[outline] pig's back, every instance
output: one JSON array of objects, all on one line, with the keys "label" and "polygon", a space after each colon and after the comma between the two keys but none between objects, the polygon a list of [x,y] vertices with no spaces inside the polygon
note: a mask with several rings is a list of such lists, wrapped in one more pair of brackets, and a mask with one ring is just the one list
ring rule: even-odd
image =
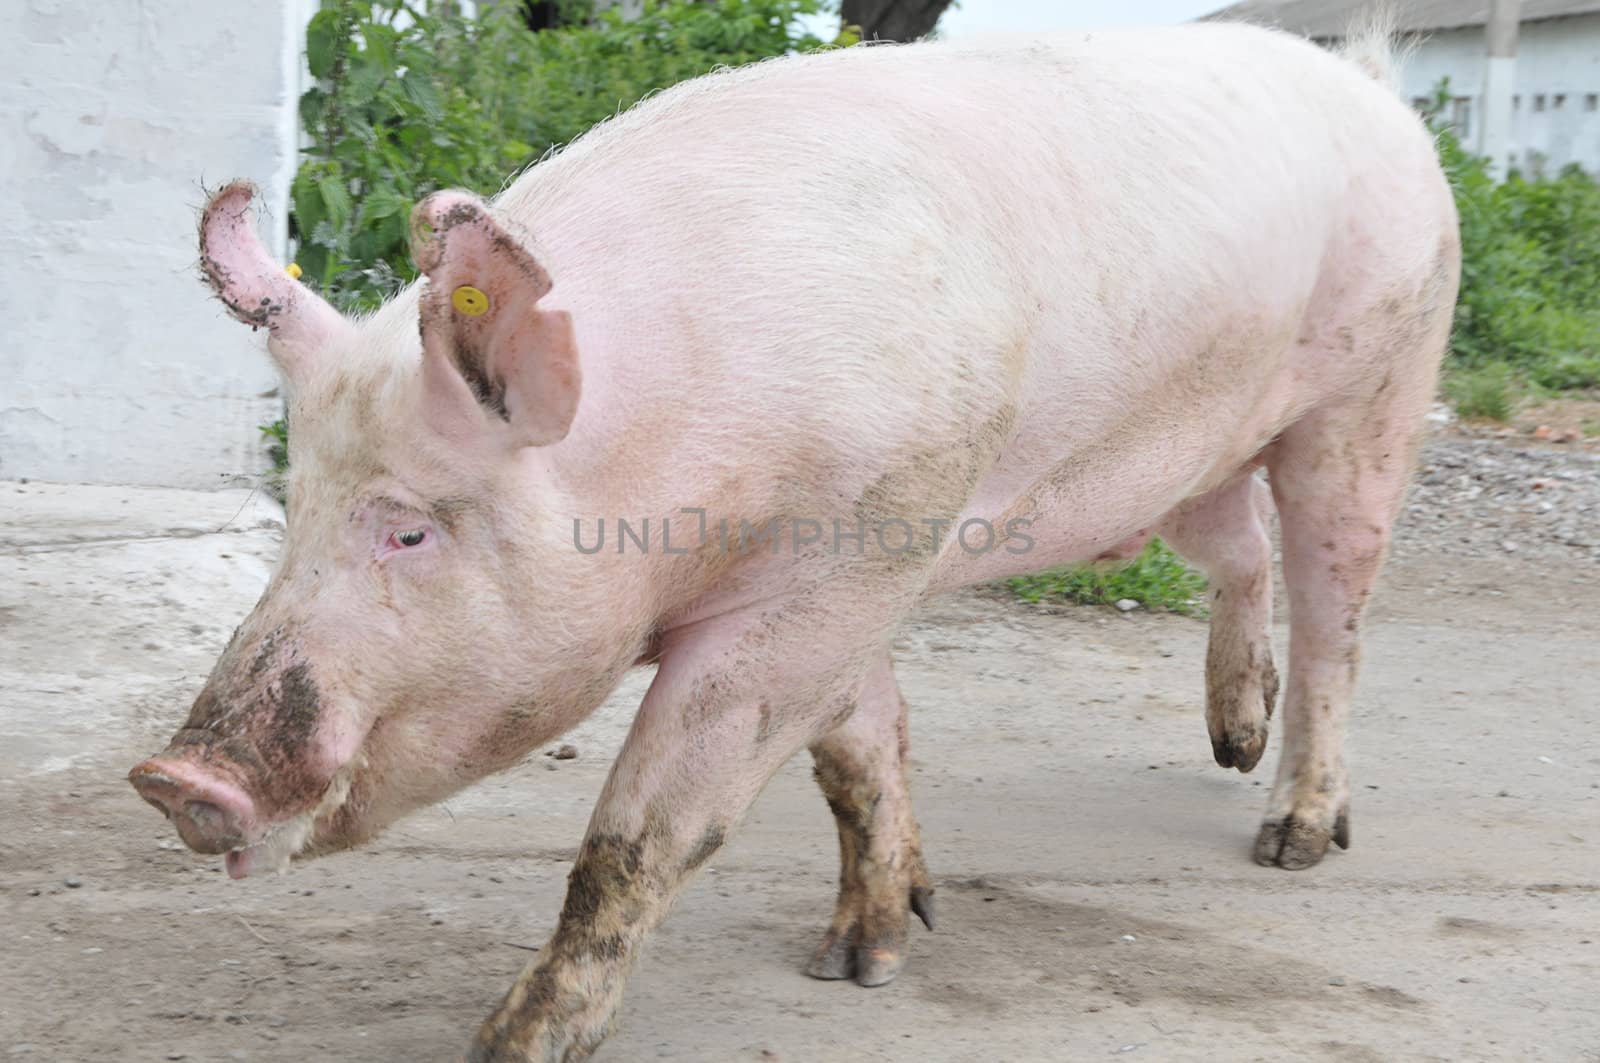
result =
[{"label": "pig's back", "polygon": [[[619,431],[654,436],[653,452],[700,471],[736,460],[691,429],[714,423],[781,468],[815,468],[819,487],[848,496],[918,449],[964,449],[976,467],[946,473],[997,506],[1064,454],[1114,439],[1106,454],[1156,461],[1162,472],[1129,490],[1129,509],[1151,510],[1189,491],[1275,423],[1290,420],[1351,366],[1291,366],[1295,334],[1329,265],[1375,239],[1392,248],[1416,232],[1419,255],[1436,253],[1442,188],[1429,139],[1404,104],[1354,67],[1303,41],[1249,27],[1215,26],[846,50],[773,62],[701,79],[649,100],[523,176],[497,204],[530,231],[557,284],[550,303],[573,311],[585,360],[585,398],[568,450],[615,456]],[[759,507],[769,491],[745,478],[742,504]],[[1130,419],[1154,426],[1148,438],[1128,438]]]}]

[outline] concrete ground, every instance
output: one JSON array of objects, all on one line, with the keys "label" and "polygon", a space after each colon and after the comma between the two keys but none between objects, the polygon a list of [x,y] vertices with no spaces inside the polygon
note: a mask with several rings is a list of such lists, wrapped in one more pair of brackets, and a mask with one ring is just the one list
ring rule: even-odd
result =
[{"label": "concrete ground", "polygon": [[[780,773],[733,842],[705,869],[651,945],[602,1059],[770,1060],[1600,1060],[1600,573],[1595,565],[1402,549],[1374,608],[1363,687],[1351,727],[1354,847],[1303,873],[1258,868],[1247,856],[1277,752],[1251,777],[1213,766],[1200,706],[1205,623],[1176,617],[1029,607],[988,591],[933,602],[906,631],[897,658],[912,714],[914,787],[940,910],[937,933],[914,932],[907,971],[883,990],[807,980],[799,971],[831,910],[837,856],[830,817],[800,761]],[[569,863],[645,678],[641,673],[575,734],[576,761],[534,756],[523,765],[401,825],[367,849],[236,884],[220,873],[220,860],[191,855],[121,777],[176,726],[228,633],[260,591],[282,531],[274,507],[244,494],[0,484],[0,1056],[46,1060],[450,1060],[552,927]]]}]

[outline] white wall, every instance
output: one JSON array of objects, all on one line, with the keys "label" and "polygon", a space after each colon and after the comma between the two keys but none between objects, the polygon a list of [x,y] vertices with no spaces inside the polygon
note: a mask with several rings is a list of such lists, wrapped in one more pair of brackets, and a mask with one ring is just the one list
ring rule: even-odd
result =
[{"label": "white wall", "polygon": [[[1513,164],[1527,169],[1533,152],[1547,156],[1547,169],[1552,172],[1571,161],[1593,171],[1600,171],[1600,14],[1523,23],[1516,65],[1516,92],[1519,99],[1512,118]],[[1426,39],[1410,60],[1404,73],[1408,97],[1430,97],[1441,79],[1449,76],[1452,95],[1469,99],[1470,121],[1466,133],[1467,146],[1476,151],[1481,143],[1482,93],[1486,46],[1483,27],[1435,33]],[[1537,110],[1537,97],[1544,96],[1544,111]]]},{"label": "white wall", "polygon": [[0,271],[0,477],[214,487],[231,474],[259,472],[264,463],[257,426],[277,416],[276,382],[258,335],[227,318],[198,279],[195,224],[205,191],[235,177],[251,178],[267,192],[269,245],[281,250],[298,134],[296,113],[303,29],[315,0],[0,0]]}]

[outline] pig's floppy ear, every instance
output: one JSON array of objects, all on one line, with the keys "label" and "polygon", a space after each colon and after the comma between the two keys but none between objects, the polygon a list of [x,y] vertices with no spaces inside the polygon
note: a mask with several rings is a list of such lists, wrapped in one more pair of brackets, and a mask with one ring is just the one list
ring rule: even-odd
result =
[{"label": "pig's floppy ear", "polygon": [[244,323],[269,330],[268,350],[291,385],[337,334],[350,328],[338,311],[290,275],[270,257],[256,236],[250,205],[256,191],[247,181],[234,181],[213,195],[203,212],[200,225],[201,266],[206,280],[233,316]]},{"label": "pig's floppy ear", "polygon": [[[523,246],[491,218],[485,203],[468,193],[438,192],[417,205],[411,219],[412,256],[427,278],[419,308],[427,388],[462,394],[470,390],[485,423],[496,430],[506,430],[513,445],[536,446],[557,442],[567,434],[579,401],[581,376],[570,316],[564,311],[540,311],[535,304],[553,287],[549,275]],[[434,399],[449,401],[449,395],[435,394]]]}]

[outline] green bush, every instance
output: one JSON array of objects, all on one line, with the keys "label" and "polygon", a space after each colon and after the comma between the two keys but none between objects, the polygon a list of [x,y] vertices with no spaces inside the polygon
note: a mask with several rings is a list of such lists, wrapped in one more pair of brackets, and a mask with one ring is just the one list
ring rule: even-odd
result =
[{"label": "green bush", "polygon": [[1017,596],[1028,602],[1059,600],[1088,605],[1111,605],[1122,599],[1133,599],[1147,609],[1193,615],[1203,611],[1203,597],[1207,584],[1203,575],[1192,569],[1158,539],[1153,539],[1137,557],[1127,563],[1066,566],[1008,580],[1007,584]]},{"label": "green bush", "polygon": [[576,23],[535,34],[522,23],[517,2],[498,3],[473,20],[458,15],[453,4],[413,4],[400,0],[342,0],[315,15],[307,28],[307,65],[319,84],[302,95],[299,110],[310,141],[293,185],[291,220],[305,277],[346,310],[371,307],[414,276],[405,247],[411,206],[434,189],[456,187],[492,195],[523,167],[650,93],[714,69],[825,45],[802,28],[800,17],[824,10],[825,0],[734,0],[649,2],[642,17],[628,21],[612,10],[590,18],[582,1],[564,4],[564,16]]},{"label": "green bush", "polygon": [[1480,367],[1455,371],[1445,377],[1445,392],[1460,417],[1471,419],[1486,419],[1498,422],[1510,421],[1513,407],[1513,382],[1510,368],[1503,364],[1487,364]]},{"label": "green bush", "polygon": [[[1484,159],[1466,153],[1453,131],[1438,120],[1450,95],[1447,83],[1439,89],[1429,117],[1437,135],[1441,160],[1450,179],[1461,220],[1463,273],[1452,344],[1451,375],[1499,364],[1507,367],[1506,388],[1513,378],[1546,389],[1574,389],[1600,386],[1600,182],[1574,165],[1552,178],[1531,178],[1514,172],[1501,184],[1490,179]],[[1475,392],[1493,377],[1479,379]]]}]

